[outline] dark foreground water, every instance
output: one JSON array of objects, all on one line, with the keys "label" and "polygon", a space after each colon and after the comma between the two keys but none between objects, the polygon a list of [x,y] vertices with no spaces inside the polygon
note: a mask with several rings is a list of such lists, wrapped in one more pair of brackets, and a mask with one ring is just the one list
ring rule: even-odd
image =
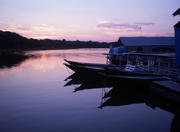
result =
[{"label": "dark foreground water", "polygon": [[[147,92],[143,93],[140,88],[135,85],[121,82],[122,85],[113,86],[108,82],[103,82],[103,80],[95,77],[89,77],[88,75],[84,77],[79,77],[78,75],[74,75],[69,79],[65,79],[73,73],[63,65],[63,58],[79,61],[105,63],[106,61],[105,57],[100,53],[107,53],[108,49],[84,49],[74,50],[42,51],[30,52],[29,54],[37,55],[35,57],[29,58],[15,65],[0,69],[0,132],[101,132],[162,132],[166,132],[175,131],[178,123],[179,123],[179,116],[171,112],[166,105],[166,103],[156,100],[151,99],[151,95]],[[101,98],[107,93],[105,98]]]}]

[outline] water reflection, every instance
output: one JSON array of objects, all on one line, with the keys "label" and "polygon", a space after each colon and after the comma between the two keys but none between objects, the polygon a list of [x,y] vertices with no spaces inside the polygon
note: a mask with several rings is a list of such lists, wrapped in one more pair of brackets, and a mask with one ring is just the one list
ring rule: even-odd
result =
[{"label": "water reflection", "polygon": [[[37,56],[28,58],[22,61],[17,65],[15,64],[11,67],[0,69],[0,109],[0,131],[11,132],[40,131],[47,132],[51,131],[64,132],[72,132],[76,131],[81,132],[95,132],[104,131],[102,132],[132,131],[136,132],[143,131],[158,131],[168,132],[170,129],[170,124],[172,123],[171,129],[173,131],[177,130],[177,125],[179,122],[179,117],[170,106],[174,103],[169,103],[165,100],[155,100],[150,100],[152,95],[149,95],[150,92],[143,91],[143,87],[147,87],[147,84],[136,84],[136,90],[134,84],[122,81],[118,83],[114,80],[109,80],[96,76],[91,76],[87,75],[83,76],[76,74],[72,75],[72,71],[69,71],[63,64],[65,58],[69,60],[77,60],[83,62],[106,63],[106,58],[100,53],[106,53],[108,49],[83,49],[79,50],[46,51],[28,52],[27,55]],[[174,114],[176,116],[172,122],[172,120]],[[159,107],[154,110],[150,108]],[[172,114],[166,111],[172,111]],[[158,108],[161,106],[162,110]],[[169,110],[170,107],[173,110]],[[155,98],[154,93],[153,96]]]},{"label": "water reflection", "polygon": [[107,82],[106,84],[104,78],[101,77],[103,76],[100,76],[96,75],[98,76],[89,75],[85,76],[87,75],[82,76],[82,75],[77,73],[73,73],[73,74],[66,78],[65,81],[67,81],[65,85],[64,84],[65,88],[67,86],[76,85],[80,85],[74,89],[74,92],[81,91],[79,90],[93,89],[106,87],[108,86]]},{"label": "water reflection", "polygon": [[[64,58],[73,59],[81,61],[87,61],[91,58],[96,58],[96,59],[91,59],[93,63],[94,62],[98,62],[105,63],[105,57],[100,53],[106,53],[108,49],[102,49],[100,48],[95,50],[93,49],[85,49],[67,50],[56,50],[38,51],[29,51],[25,53],[12,53],[0,54],[0,69],[17,67],[18,66],[22,64],[26,61],[30,59],[32,60],[39,59],[40,57],[41,62],[42,62],[46,63],[49,58],[53,58],[57,59],[57,56],[60,61],[63,61]],[[44,68],[43,64],[37,64],[33,66],[35,67],[33,68],[38,69],[42,69]],[[49,66],[49,67],[54,68],[54,64],[53,66]],[[97,57],[99,57],[99,58],[97,61]]]},{"label": "water reflection", "polygon": [[75,87],[74,92],[76,92],[82,90],[86,90],[95,89],[99,88],[102,89],[102,98],[98,107],[98,108],[102,109],[106,107],[110,107],[117,106],[122,107],[127,105],[138,104],[144,103],[147,106],[152,109],[160,108],[161,109],[168,112],[172,113],[174,116],[171,126],[171,132],[179,132],[180,130],[180,125],[179,127],[180,119],[180,111],[179,102],[175,102],[159,95],[158,93],[154,93],[151,88],[151,87],[155,87],[155,86],[149,83],[139,83],[135,84],[135,82],[131,83],[130,83],[123,81],[119,81],[119,82],[111,80],[107,80],[104,78],[100,76],[94,76],[92,75],[87,77],[87,76],[83,74],[74,73],[65,79],[66,83],[64,86],[69,86],[74,85],[79,87]]},{"label": "water reflection", "polygon": [[35,57],[33,56],[24,55],[23,53],[12,53],[10,54],[0,54],[0,68],[9,68],[14,67],[19,65],[24,61],[32,57]]}]

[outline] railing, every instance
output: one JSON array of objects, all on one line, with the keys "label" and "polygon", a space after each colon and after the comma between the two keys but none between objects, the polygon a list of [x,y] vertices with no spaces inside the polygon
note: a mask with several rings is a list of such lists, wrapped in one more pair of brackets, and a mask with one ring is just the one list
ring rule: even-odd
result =
[{"label": "railing", "polygon": [[111,63],[110,60],[111,57],[114,56],[119,56],[119,64],[116,64],[116,65],[121,67],[122,65],[122,59],[120,59],[124,56],[127,56],[126,61],[127,64],[135,65],[137,71],[144,71],[152,73],[164,75],[169,77],[174,76],[176,76],[178,74],[178,70],[176,66],[175,60],[175,56],[172,54],[148,54],[142,53],[128,52],[130,53],[114,54],[105,54],[103,55],[107,55],[107,63]]}]

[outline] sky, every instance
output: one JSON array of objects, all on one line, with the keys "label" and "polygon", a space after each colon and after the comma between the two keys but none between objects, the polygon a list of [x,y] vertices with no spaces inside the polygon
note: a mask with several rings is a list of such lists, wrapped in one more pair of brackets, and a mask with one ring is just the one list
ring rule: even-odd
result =
[{"label": "sky", "polygon": [[175,25],[179,19],[179,17],[173,17],[172,14],[174,12],[180,7],[180,0],[0,0],[0,30],[16,32],[25,37],[30,38],[43,39],[47,38],[52,39],[62,39],[71,40],[92,41],[109,42],[118,40],[119,37],[128,36],[174,36],[174,30],[173,25]]}]

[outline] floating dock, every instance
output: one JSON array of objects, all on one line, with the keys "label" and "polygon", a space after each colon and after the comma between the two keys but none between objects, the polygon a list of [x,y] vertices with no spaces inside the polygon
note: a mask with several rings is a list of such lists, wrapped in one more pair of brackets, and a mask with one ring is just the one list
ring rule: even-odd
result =
[{"label": "floating dock", "polygon": [[153,81],[153,85],[150,88],[150,89],[152,92],[161,96],[166,100],[172,102],[174,104],[179,105],[180,103],[180,83],[174,82],[176,81],[168,80],[165,80],[161,81]]},{"label": "floating dock", "polygon": [[168,91],[170,91],[180,95],[180,83],[175,82],[175,81],[168,80],[165,80],[161,81],[153,81],[153,83],[161,87],[162,87]]}]

